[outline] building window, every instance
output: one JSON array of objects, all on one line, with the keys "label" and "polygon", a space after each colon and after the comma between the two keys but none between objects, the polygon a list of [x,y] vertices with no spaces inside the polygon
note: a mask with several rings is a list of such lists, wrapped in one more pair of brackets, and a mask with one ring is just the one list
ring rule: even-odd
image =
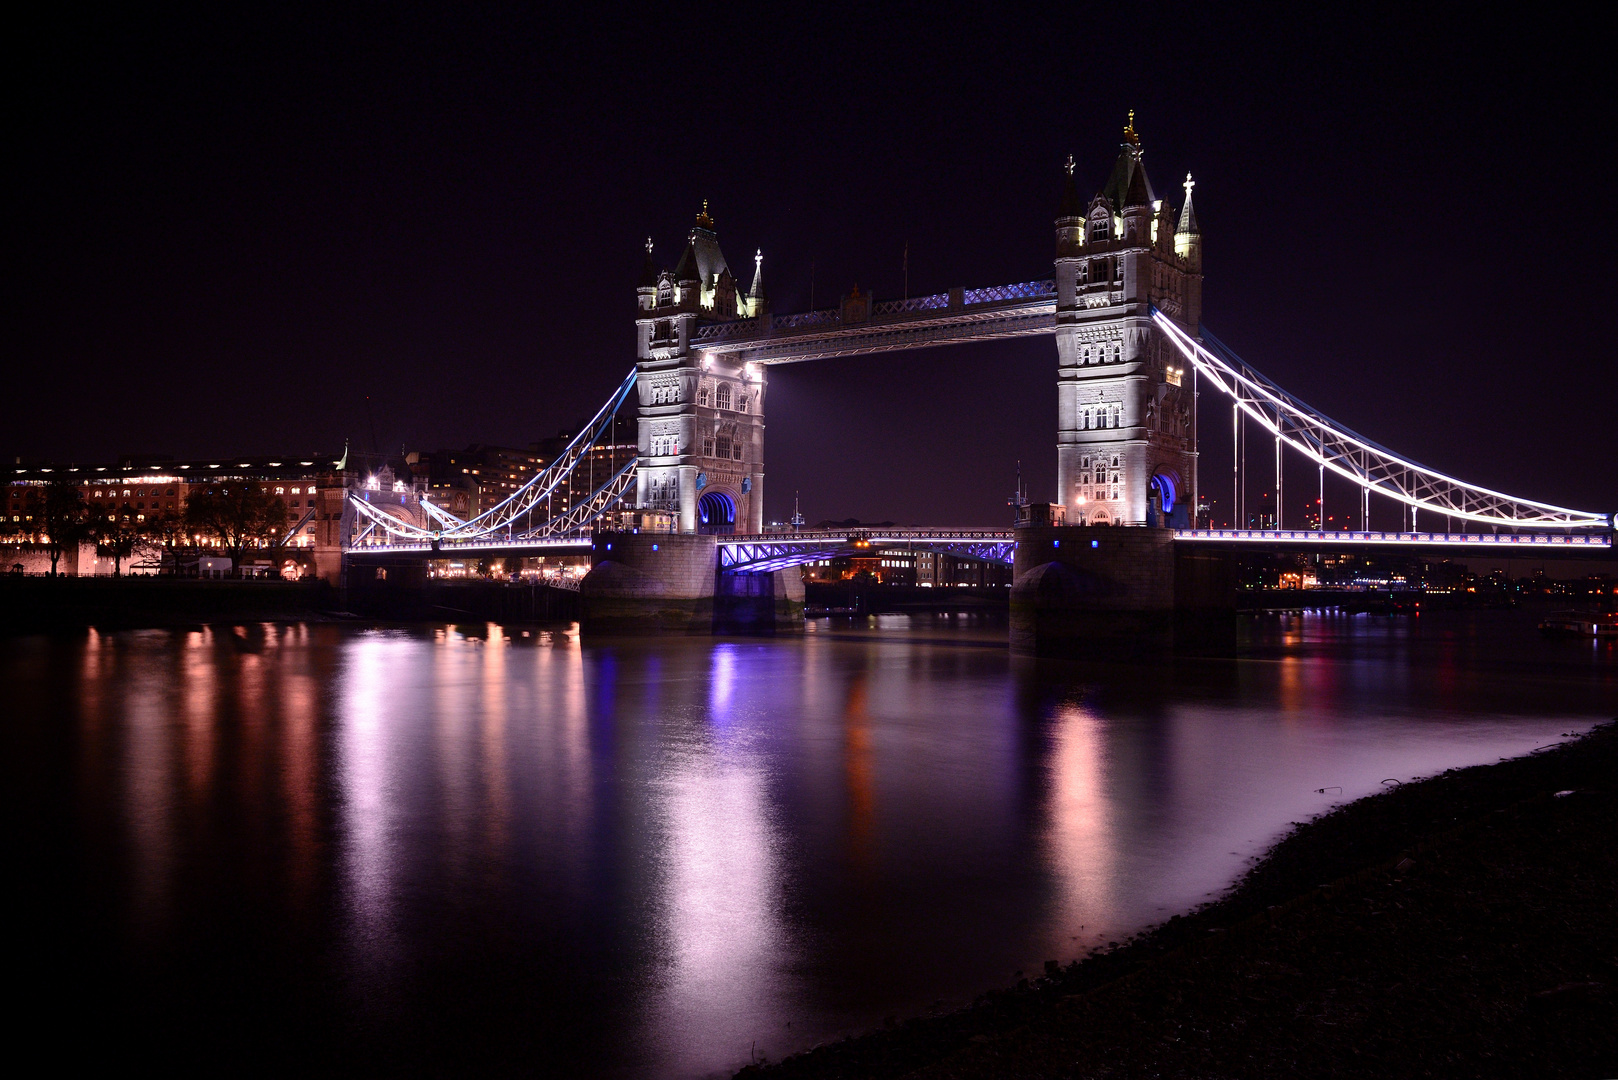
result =
[{"label": "building window", "polygon": [[731,394],[729,384],[722,383],[717,386],[716,397],[717,408],[728,411],[731,407]]}]

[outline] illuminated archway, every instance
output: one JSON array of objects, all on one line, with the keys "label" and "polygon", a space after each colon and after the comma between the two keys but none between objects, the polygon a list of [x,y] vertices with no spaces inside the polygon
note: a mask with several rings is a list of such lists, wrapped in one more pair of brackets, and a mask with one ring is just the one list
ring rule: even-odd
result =
[{"label": "illuminated archway", "polygon": [[729,535],[735,533],[736,503],[730,495],[721,491],[709,491],[701,496],[698,502],[698,532],[702,534]]},{"label": "illuminated archway", "polygon": [[1149,479],[1149,502],[1155,502],[1161,518],[1158,524],[1171,524],[1177,527],[1189,527],[1188,516],[1189,507],[1185,505],[1187,493],[1183,489],[1179,473],[1166,466],[1159,466]]}]

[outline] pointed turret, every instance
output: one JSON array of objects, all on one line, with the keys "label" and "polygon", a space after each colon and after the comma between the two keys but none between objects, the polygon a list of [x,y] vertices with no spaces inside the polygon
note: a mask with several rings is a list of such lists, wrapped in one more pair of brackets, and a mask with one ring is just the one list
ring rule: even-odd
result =
[{"label": "pointed turret", "polygon": [[1147,207],[1154,201],[1143,165],[1137,157],[1134,163],[1129,184],[1122,201],[1122,208]]},{"label": "pointed turret", "polygon": [[1130,123],[1124,128],[1124,140],[1108,181],[1103,191],[1115,214],[1120,214],[1129,206],[1141,205],[1150,206],[1155,200],[1155,196],[1141,160],[1143,153],[1138,136],[1133,127],[1134,110],[1130,110]]},{"label": "pointed turret", "polygon": [[639,307],[643,310],[649,310],[656,306],[656,296],[659,274],[652,255],[653,245],[649,237],[645,245],[645,256],[641,273],[637,285],[637,298]]},{"label": "pointed turret", "polygon": [[762,304],[766,298],[762,277],[762,254],[760,248],[755,255],[755,272],[749,292],[749,298],[754,304],[754,314],[758,313],[758,305]]},{"label": "pointed turret", "polygon": [[1074,158],[1069,154],[1064,170],[1063,188],[1056,215],[1057,258],[1075,256],[1082,247],[1084,234],[1083,223],[1084,205],[1080,198],[1074,175]]},{"label": "pointed turret", "polygon": [[1084,204],[1079,195],[1074,175],[1074,158],[1069,154],[1064,170],[1065,174],[1062,194],[1055,219],[1060,222],[1070,219],[1081,219],[1084,214]]},{"label": "pointed turret", "polygon": [[1200,230],[1193,205],[1192,192],[1196,182],[1188,172],[1183,185],[1185,192],[1185,200],[1174,235],[1174,253],[1183,260],[1191,276],[1188,280],[1186,302],[1183,323],[1194,327],[1199,324],[1201,308],[1201,279],[1202,259]]},{"label": "pointed turret", "polygon": [[697,256],[694,242],[689,242],[675,269],[675,278],[679,283],[702,282],[702,275],[699,269]]},{"label": "pointed turret", "polygon": [[658,277],[658,270],[653,260],[653,241],[648,237],[645,246],[645,255],[641,274],[638,283],[638,288],[644,289],[649,288],[655,289]]},{"label": "pointed turret", "polygon": [[1191,175],[1188,171],[1183,187],[1187,195],[1175,231],[1176,237],[1183,236],[1199,236],[1200,232],[1193,207],[1192,190],[1196,184]]}]

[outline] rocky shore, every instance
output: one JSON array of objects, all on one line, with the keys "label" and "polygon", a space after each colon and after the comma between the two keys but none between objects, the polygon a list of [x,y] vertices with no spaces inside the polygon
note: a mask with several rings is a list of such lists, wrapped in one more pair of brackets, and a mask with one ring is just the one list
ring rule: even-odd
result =
[{"label": "rocky shore", "polygon": [[737,1074],[757,1078],[877,1078],[1368,1077],[1618,1077],[1618,720],[1582,737],[1516,760],[1453,771],[1356,802],[1294,829],[1225,898],[1112,949],[993,994],[954,1014],[914,1019]]}]

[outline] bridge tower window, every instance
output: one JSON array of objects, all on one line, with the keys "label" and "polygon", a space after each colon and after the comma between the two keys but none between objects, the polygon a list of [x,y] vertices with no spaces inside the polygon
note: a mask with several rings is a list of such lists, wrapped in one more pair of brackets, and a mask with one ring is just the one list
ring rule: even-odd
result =
[{"label": "bridge tower window", "polygon": [[699,387],[698,396],[698,405],[709,408],[712,404],[712,399],[713,389],[711,384],[705,382]]},{"label": "bridge tower window", "polygon": [[716,402],[717,408],[728,411],[731,407],[731,393],[730,386],[725,383],[720,383],[717,388],[716,395]]}]

